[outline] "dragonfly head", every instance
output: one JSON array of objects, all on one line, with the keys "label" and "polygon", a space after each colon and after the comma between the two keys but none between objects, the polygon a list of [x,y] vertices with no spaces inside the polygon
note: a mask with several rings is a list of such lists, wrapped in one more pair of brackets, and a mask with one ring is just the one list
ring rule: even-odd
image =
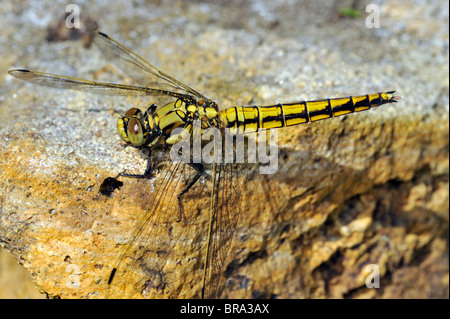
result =
[{"label": "dragonfly head", "polygon": [[157,106],[153,104],[153,105],[149,107],[147,111],[144,114],[139,108],[132,108],[127,111],[123,117],[118,119],[117,124],[117,128],[120,135],[124,141],[133,145],[137,147],[150,144],[154,144],[153,143],[159,135],[155,129],[155,124],[152,116]]}]

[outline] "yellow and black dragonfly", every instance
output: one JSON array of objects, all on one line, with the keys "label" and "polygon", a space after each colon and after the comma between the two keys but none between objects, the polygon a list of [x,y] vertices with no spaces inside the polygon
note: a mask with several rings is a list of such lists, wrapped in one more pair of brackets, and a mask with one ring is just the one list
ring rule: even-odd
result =
[{"label": "yellow and black dragonfly", "polygon": [[[111,287],[116,285],[123,292],[122,297],[148,296],[149,291],[165,285],[163,268],[176,244],[168,220],[179,222],[190,218],[191,211],[183,209],[182,200],[208,171],[211,177],[210,186],[210,201],[205,209],[209,214],[202,273],[201,297],[220,297],[219,278],[227,256],[242,207],[241,198],[245,191],[247,174],[241,163],[222,160],[223,155],[209,163],[195,157],[191,147],[187,156],[180,156],[180,150],[173,152],[174,146],[184,141],[195,143],[208,129],[214,129],[225,136],[234,136],[311,122],[366,110],[388,103],[397,102],[400,98],[392,91],[349,97],[297,102],[265,106],[236,106],[221,110],[215,102],[158,69],[118,42],[101,32],[95,32],[93,42],[100,48],[104,55],[135,80],[140,86],[91,81],[21,69],[9,70],[10,75],[36,84],[63,89],[73,89],[97,94],[131,96],[164,96],[172,98],[171,102],[158,108],[154,103],[145,110],[131,108],[117,122],[118,133],[126,143],[149,151],[148,164],[143,174],[120,173],[116,178],[107,178],[101,188],[106,195],[119,184],[117,177],[149,178],[155,168],[156,149],[170,150],[171,156],[162,160],[163,165],[158,167],[162,176],[161,181],[151,194],[144,216],[111,271],[107,283]],[[237,137],[229,148],[236,152]],[[157,247],[152,250],[147,247],[151,243]],[[200,149],[205,143],[199,142]],[[173,160],[180,157],[184,160]]]}]

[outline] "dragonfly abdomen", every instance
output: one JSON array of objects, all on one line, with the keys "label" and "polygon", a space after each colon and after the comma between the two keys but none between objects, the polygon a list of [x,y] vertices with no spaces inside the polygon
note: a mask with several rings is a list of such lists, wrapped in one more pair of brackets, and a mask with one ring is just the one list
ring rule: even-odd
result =
[{"label": "dragonfly abdomen", "polygon": [[392,94],[396,91],[386,92],[349,97],[335,98],[313,101],[306,101],[268,106],[240,106],[228,108],[220,113],[220,118],[222,123],[222,127],[227,128],[236,133],[248,133],[275,128],[279,128],[316,121],[333,117],[366,110],[378,106],[388,103],[395,102],[400,98]]}]

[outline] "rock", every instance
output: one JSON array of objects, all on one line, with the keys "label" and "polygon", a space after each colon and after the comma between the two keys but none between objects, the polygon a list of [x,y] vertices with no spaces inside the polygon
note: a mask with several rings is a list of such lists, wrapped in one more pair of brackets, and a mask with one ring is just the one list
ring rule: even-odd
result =
[{"label": "rock", "polygon": [[[151,14],[142,14],[141,8],[119,3],[106,6],[92,5],[90,16],[102,11],[100,26],[153,64],[226,107],[241,103],[257,105],[360,94],[396,89],[402,101],[359,114],[278,130],[278,173],[271,175],[251,174],[232,245],[220,271],[219,298],[448,298],[448,134],[449,130],[448,85],[448,32],[442,23],[426,23],[448,19],[444,12],[436,19],[432,13],[446,3],[436,2],[402,16],[404,2],[385,4],[380,29],[365,29],[363,19],[330,21],[318,1],[301,7],[269,3],[256,7],[244,4],[239,10],[227,4],[185,4],[178,6],[149,4]],[[0,87],[0,243],[28,270],[37,288],[51,298],[142,297],[143,283],[148,297],[179,298],[200,297],[207,231],[211,178],[204,178],[183,200],[184,213],[181,223],[174,199],[181,184],[174,183],[163,189],[158,185],[173,172],[157,168],[151,180],[121,179],[123,185],[108,197],[99,193],[103,181],[122,172],[144,172],[147,153],[125,146],[114,129],[117,116],[132,106],[147,108],[153,99],[103,97],[39,87],[5,76]],[[19,22],[30,16],[31,8],[9,16],[3,6],[0,71],[20,67],[102,81],[132,81],[106,65],[96,48],[84,49],[79,42],[45,43],[45,27],[25,27]],[[106,281],[133,232],[159,197],[172,201],[157,221],[165,227],[151,229],[138,243],[148,258],[134,260],[126,251],[123,265],[137,264],[145,276],[136,284],[109,288]],[[370,289],[365,285],[378,283],[371,275],[379,275],[379,289]],[[55,8],[47,11],[50,17],[60,18]],[[128,269],[128,279],[143,275]],[[420,29],[411,27],[419,18],[423,25]]]}]

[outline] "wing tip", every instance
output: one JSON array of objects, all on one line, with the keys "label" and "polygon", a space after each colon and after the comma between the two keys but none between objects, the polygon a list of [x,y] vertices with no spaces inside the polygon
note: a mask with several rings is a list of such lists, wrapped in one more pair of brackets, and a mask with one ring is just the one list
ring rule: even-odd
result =
[{"label": "wing tip", "polygon": [[110,285],[114,277],[117,270],[116,268],[113,268],[111,272],[110,276],[108,280],[108,285]]},{"label": "wing tip", "polygon": [[27,73],[31,72],[30,70],[26,69],[12,69],[14,70],[9,70],[8,72],[9,74],[14,76],[16,74],[23,73]]},{"label": "wing tip", "polygon": [[98,30],[97,30],[92,33],[100,35],[106,38],[110,38],[108,35]]}]

